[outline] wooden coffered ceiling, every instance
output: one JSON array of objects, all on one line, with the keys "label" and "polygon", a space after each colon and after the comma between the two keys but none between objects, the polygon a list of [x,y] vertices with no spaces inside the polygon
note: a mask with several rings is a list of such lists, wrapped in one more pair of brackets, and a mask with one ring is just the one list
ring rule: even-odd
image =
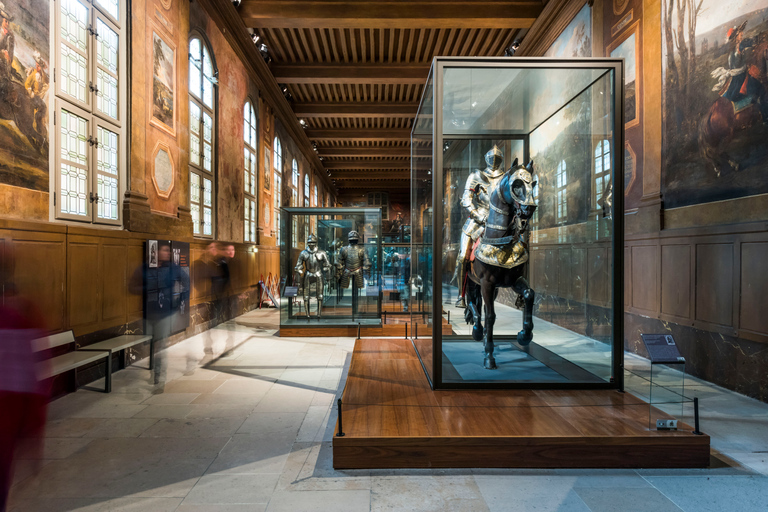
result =
[{"label": "wooden coffered ceiling", "polygon": [[340,196],[361,194],[361,190],[387,190],[401,194],[407,192],[410,164],[410,132],[432,59],[436,56],[501,56],[513,41],[522,37],[543,10],[543,1],[401,0],[370,1],[270,0],[243,0],[238,12],[246,26],[251,28],[267,46],[271,60],[269,67],[277,83],[287,88],[291,98],[291,106],[335,184]]}]

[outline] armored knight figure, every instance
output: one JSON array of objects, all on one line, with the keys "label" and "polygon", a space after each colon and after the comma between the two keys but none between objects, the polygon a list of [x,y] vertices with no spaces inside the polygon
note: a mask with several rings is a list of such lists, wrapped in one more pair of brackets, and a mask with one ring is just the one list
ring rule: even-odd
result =
[{"label": "armored knight figure", "polygon": [[462,232],[454,277],[457,282],[459,293],[459,298],[456,303],[456,307],[465,308],[466,304],[464,299],[466,267],[473,244],[483,233],[490,206],[490,194],[504,174],[503,163],[503,153],[496,145],[486,153],[485,158],[487,166],[484,170],[474,170],[467,179],[460,204],[468,213],[469,217],[462,228]]},{"label": "armored knight figure", "polygon": [[323,301],[323,294],[325,273],[330,270],[330,265],[328,257],[325,251],[317,248],[317,238],[314,234],[310,234],[306,242],[306,248],[300,254],[295,269],[298,274],[303,290],[305,312],[308,320],[310,319],[310,292],[312,283],[315,283],[316,288],[317,310],[317,319],[321,318],[321,314]]},{"label": "armored knight figure", "polygon": [[337,273],[340,279],[339,288],[342,290],[348,287],[351,279],[353,286],[353,302],[355,302],[357,297],[357,291],[364,287],[363,271],[368,271],[371,266],[370,261],[363,247],[359,245],[359,234],[353,230],[348,233],[348,245],[341,249],[337,263]]}]

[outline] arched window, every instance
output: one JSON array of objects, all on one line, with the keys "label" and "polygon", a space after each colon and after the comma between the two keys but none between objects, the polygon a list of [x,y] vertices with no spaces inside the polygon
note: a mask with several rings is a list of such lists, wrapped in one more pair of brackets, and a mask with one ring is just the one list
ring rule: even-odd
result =
[{"label": "arched window", "polygon": [[565,222],[567,215],[567,196],[566,192],[567,179],[566,164],[565,160],[561,160],[557,167],[556,174],[556,186],[557,208],[557,222],[561,223]]},{"label": "arched window", "polygon": [[274,231],[276,234],[276,239],[278,246],[280,243],[280,220],[281,192],[282,186],[281,182],[282,174],[282,145],[279,138],[275,136],[273,143],[273,156],[274,186],[274,192],[273,196],[274,202]]},{"label": "arched window", "polygon": [[592,207],[598,209],[598,202],[602,197],[608,184],[611,170],[611,156],[610,143],[608,139],[598,141],[595,151],[594,181],[595,185],[594,190],[594,194]]},{"label": "arched window", "polygon": [[309,174],[305,172],[304,179],[304,206],[309,208],[310,204],[310,181]]},{"label": "arched window", "polygon": [[204,41],[196,34],[190,39],[189,60],[190,141],[190,203],[194,235],[212,238],[214,234],[215,216],[215,174],[214,170],[215,158],[215,103],[217,75],[210,50]]},{"label": "arched window", "polygon": [[298,164],[295,158],[292,161],[292,187],[298,189],[299,183],[299,171]]},{"label": "arched window", "polygon": [[313,187],[313,204],[315,207],[319,206],[318,201],[318,188],[316,183]]},{"label": "arched window", "polygon": [[256,242],[257,202],[256,196],[257,180],[257,147],[258,143],[257,130],[257,117],[252,103],[249,99],[245,104],[244,109],[244,242]]}]

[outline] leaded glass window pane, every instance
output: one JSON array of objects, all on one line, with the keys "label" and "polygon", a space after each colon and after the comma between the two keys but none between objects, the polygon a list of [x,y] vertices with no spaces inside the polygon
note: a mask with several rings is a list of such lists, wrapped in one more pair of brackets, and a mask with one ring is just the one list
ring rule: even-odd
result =
[{"label": "leaded glass window pane", "polygon": [[89,14],[89,10],[86,3],[75,0],[61,0],[61,36],[62,40],[67,42],[81,52],[86,52],[87,48],[87,31]]},{"label": "leaded glass window pane", "polygon": [[212,150],[213,128],[213,120],[207,113],[203,112],[203,167],[205,170],[210,172],[212,169],[212,157],[213,159]]},{"label": "leaded glass window pane", "polygon": [[190,183],[190,192],[191,202],[196,203],[200,203],[200,177],[197,173],[192,173]]},{"label": "leaded glass window pane", "polygon": [[189,89],[190,93],[195,95],[200,98],[202,97],[201,72],[201,67],[202,63],[201,58],[201,43],[199,39],[195,38],[190,41],[189,68]]},{"label": "leaded glass window pane", "polygon": [[200,118],[201,114],[199,106],[194,101],[190,101],[190,162],[195,165],[200,166]]},{"label": "leaded glass window pane", "polygon": [[87,79],[87,60],[84,56],[73,50],[62,41],[61,48],[61,89],[63,93],[67,94],[84,103],[87,101],[88,80]]},{"label": "leaded glass window pane", "polygon": [[203,90],[202,99],[204,104],[210,108],[213,108],[213,95],[214,75],[211,58],[210,57],[207,48],[203,46],[202,68],[203,72]]},{"label": "leaded glass window pane", "polygon": [[198,204],[191,204],[191,213],[193,224],[193,234],[200,234],[200,208]]},{"label": "leaded glass window pane", "polygon": [[119,36],[102,20],[97,18],[97,29],[99,36],[96,40],[96,59],[98,64],[96,81],[98,90],[96,106],[99,111],[114,119],[118,119],[118,80],[117,76],[118,66]]},{"label": "leaded glass window pane", "polygon": [[60,177],[61,213],[83,216],[87,216],[88,192],[88,124],[87,120],[66,110],[61,110],[61,156]]},{"label": "leaded glass window pane", "polygon": [[119,0],[96,0],[96,2],[102,10],[103,10],[117,21],[119,21]]}]

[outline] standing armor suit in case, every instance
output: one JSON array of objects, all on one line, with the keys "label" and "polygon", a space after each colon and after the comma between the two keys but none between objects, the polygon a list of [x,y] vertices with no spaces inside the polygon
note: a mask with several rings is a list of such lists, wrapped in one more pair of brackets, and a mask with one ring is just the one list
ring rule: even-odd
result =
[{"label": "standing armor suit in case", "polygon": [[483,234],[490,207],[490,195],[504,174],[503,163],[503,154],[499,148],[495,146],[485,154],[486,169],[473,171],[467,179],[461,199],[461,206],[467,210],[469,217],[462,228],[462,233],[459,245],[459,251],[454,278],[457,282],[459,297],[455,307],[465,308],[465,291],[466,267],[473,244]]},{"label": "standing armor suit in case", "polygon": [[341,249],[337,263],[337,274],[339,278],[339,301],[343,296],[343,290],[349,286],[350,280],[352,282],[353,315],[355,311],[358,293],[358,290],[364,287],[363,271],[368,271],[371,265],[364,248],[358,245],[359,241],[359,234],[354,230],[349,232],[348,237],[349,244]]},{"label": "standing armor suit in case", "polygon": [[321,318],[325,273],[330,270],[330,264],[326,252],[317,248],[317,237],[311,233],[306,242],[306,248],[300,254],[295,269],[298,274],[303,291],[305,312],[308,320],[310,319],[310,295],[312,282],[316,288],[317,310],[317,319]]}]

